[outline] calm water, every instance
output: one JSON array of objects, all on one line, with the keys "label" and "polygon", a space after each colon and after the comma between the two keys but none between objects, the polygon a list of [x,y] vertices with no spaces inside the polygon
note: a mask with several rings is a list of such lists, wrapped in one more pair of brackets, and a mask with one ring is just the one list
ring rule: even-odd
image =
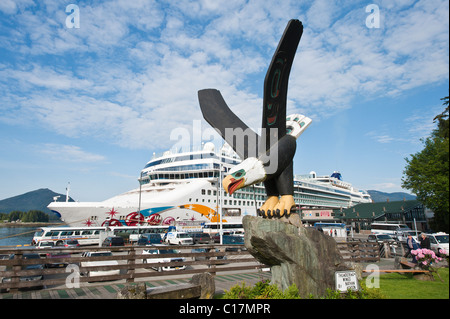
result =
[{"label": "calm water", "polygon": [[6,246],[27,245],[31,243],[34,233],[37,229],[37,227],[0,227],[0,246]]}]

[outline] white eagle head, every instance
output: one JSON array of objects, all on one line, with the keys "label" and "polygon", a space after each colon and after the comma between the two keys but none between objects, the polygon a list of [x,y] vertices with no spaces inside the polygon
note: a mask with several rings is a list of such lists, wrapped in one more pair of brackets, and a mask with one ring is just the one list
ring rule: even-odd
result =
[{"label": "white eagle head", "polygon": [[228,175],[222,180],[222,184],[226,192],[230,194],[234,193],[237,190],[242,188],[265,180],[266,176],[266,173],[263,166],[263,163],[256,158],[250,157],[243,161],[239,164],[235,166],[230,170]]}]

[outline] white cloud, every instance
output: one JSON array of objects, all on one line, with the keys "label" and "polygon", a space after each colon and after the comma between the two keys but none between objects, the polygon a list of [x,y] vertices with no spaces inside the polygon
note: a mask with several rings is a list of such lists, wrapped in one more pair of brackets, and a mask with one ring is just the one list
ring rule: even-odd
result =
[{"label": "white cloud", "polygon": [[41,144],[37,150],[39,152],[53,159],[58,161],[71,162],[103,162],[107,159],[104,156],[88,152],[83,150],[78,146],[68,145],[53,144],[47,143],[49,144]]},{"label": "white cloud", "polygon": [[[24,90],[34,89],[34,87],[43,88],[53,90],[72,90],[85,89],[93,85],[89,80],[76,78],[72,75],[62,73],[54,70],[49,66],[41,66],[36,64],[30,65],[30,70],[18,69],[10,69],[0,70],[0,75],[3,79],[4,82],[17,81]],[[63,72],[67,73],[69,72],[65,71]]]},{"label": "white cloud", "polygon": [[[329,24],[328,17],[340,15],[337,7],[317,2],[307,12],[316,17],[315,11],[324,13],[324,20],[310,26],[306,25],[304,33],[291,75],[290,96],[301,105],[308,108],[311,113],[321,116],[332,115],[342,109],[347,108],[352,104],[352,97],[356,94],[369,97],[392,95],[426,84],[439,83],[448,79],[448,1],[433,2],[419,1],[413,6],[408,6],[408,3],[399,3],[399,7],[391,6],[389,10],[380,5],[380,11],[384,17],[381,29],[368,29],[364,23],[366,15],[363,4],[355,5],[345,16],[335,21],[332,27],[321,29]],[[330,8],[338,12],[331,13]],[[308,16],[308,22],[312,16]]]},{"label": "white cloud", "polygon": [[380,189],[386,191],[398,191],[401,187],[398,185],[394,183],[390,182],[385,182],[387,183],[383,183],[373,184],[373,189]]},{"label": "white cloud", "polygon": [[[46,2],[44,15],[31,11],[22,3],[17,15],[8,17],[17,27],[4,30],[9,37],[0,36],[0,41],[5,48],[20,55],[19,67],[9,64],[0,65],[0,88],[4,93],[0,100],[5,105],[0,116],[1,121],[39,125],[63,135],[73,137],[86,136],[132,148],[167,147],[170,131],[177,127],[189,127],[194,119],[201,119],[197,98],[197,90],[210,87],[221,90],[229,106],[251,126],[260,127],[262,86],[266,69],[289,16],[303,15],[305,29],[291,74],[289,89],[289,113],[299,109],[315,119],[327,117],[351,106],[355,95],[369,98],[399,93],[419,86],[448,80],[448,19],[448,1],[391,2],[379,4],[383,17],[382,29],[368,29],[365,25],[365,4],[353,2],[345,5],[320,1],[304,4],[287,0],[275,6],[271,1],[178,1],[162,4],[157,1],[116,1],[87,5],[80,4],[80,29],[66,29],[64,23],[67,13],[55,2]],[[382,143],[392,142],[395,138],[383,133],[372,137]],[[3,2],[3,12],[15,11],[10,2]]]}]

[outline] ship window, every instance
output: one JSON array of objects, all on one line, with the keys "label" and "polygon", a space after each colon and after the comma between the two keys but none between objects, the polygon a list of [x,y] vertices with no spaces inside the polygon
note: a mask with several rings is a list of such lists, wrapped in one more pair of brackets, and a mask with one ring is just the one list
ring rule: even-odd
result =
[{"label": "ship window", "polygon": [[202,195],[205,195],[206,192],[205,189],[202,189],[201,191]]},{"label": "ship window", "polygon": [[211,195],[211,190],[209,190],[207,191],[208,195]]}]

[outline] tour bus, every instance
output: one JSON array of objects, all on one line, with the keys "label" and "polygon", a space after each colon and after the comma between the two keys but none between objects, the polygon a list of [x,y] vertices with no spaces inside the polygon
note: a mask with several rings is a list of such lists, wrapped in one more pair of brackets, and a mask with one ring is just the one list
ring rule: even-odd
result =
[{"label": "tour bus", "polygon": [[398,240],[400,236],[401,238],[403,232],[411,231],[411,230],[407,225],[398,223],[378,223],[376,222],[371,224],[371,233],[374,234],[387,234],[394,238]]},{"label": "tour bus", "polygon": [[[232,233],[243,233],[244,231],[243,225],[238,223],[239,224],[224,223],[223,225],[222,223],[222,228],[223,232]],[[219,223],[206,223],[203,227],[203,232],[211,235],[220,232],[220,227],[221,227]]]},{"label": "tour bus", "polygon": [[314,222],[314,227],[321,230],[324,234],[329,235],[333,237],[342,237],[346,238],[347,236],[347,229],[345,224],[343,223],[330,223],[316,222],[315,224]]},{"label": "tour bus", "polygon": [[[54,242],[56,246],[64,245],[64,241],[71,239],[77,239],[80,245],[95,245],[99,244],[100,234],[102,231],[106,231],[107,227],[71,227],[58,226],[54,227],[40,227],[35,233],[32,242],[33,245],[38,245],[40,241],[50,242]],[[140,236],[138,235],[145,233],[158,233],[162,234],[168,231],[169,226],[125,226],[119,227],[115,226],[113,227],[109,227],[108,230],[112,231],[116,236],[121,235],[121,236],[130,237],[134,235]]]}]

